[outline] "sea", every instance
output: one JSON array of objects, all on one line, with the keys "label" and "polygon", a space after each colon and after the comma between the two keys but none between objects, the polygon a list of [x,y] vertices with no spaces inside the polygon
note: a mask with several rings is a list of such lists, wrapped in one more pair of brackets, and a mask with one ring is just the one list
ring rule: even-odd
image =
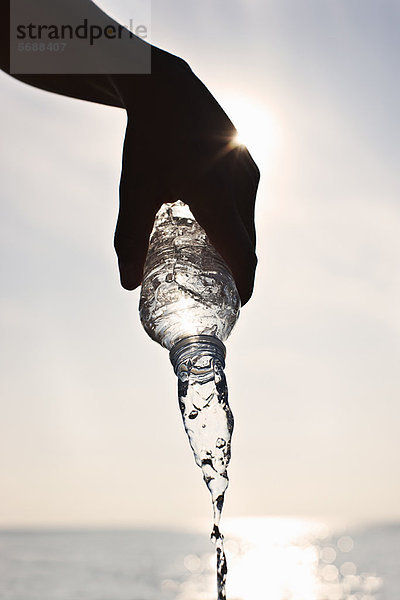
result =
[{"label": "sea", "polygon": [[[214,549],[206,530],[187,531],[125,528],[121,529],[28,529],[0,530],[0,600],[211,600],[216,598],[215,565]],[[335,528],[321,521],[276,517],[227,519],[224,525],[228,563],[227,600],[400,600],[400,523]]]}]

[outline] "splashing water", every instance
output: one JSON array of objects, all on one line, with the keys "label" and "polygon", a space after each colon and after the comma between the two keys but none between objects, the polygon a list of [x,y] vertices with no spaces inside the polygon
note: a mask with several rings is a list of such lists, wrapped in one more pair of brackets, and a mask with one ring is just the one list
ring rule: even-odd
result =
[{"label": "splashing water", "polygon": [[232,273],[188,208],[182,201],[171,204],[164,204],[157,213],[145,263],[139,310],[142,324],[149,336],[170,351],[170,358],[178,378],[178,394],[183,420],[196,461],[203,471],[203,476],[212,497],[214,516],[214,525],[211,537],[216,546],[217,562],[218,600],[224,600],[227,569],[222,537],[219,526],[225,491],[228,485],[227,467],[230,459],[230,445],[233,426],[233,417],[229,408],[226,382],[223,370],[225,351],[224,342],[229,336],[239,316],[240,299]]},{"label": "splashing water", "polygon": [[178,378],[178,390],[179,404],[186,432],[197,464],[202,470],[204,480],[211,494],[213,507],[214,522],[211,538],[216,547],[217,559],[217,580],[218,600],[225,600],[226,596],[225,587],[227,571],[227,564],[222,536],[219,527],[225,492],[228,486],[228,479],[227,468],[230,460],[231,448],[231,439],[234,423],[233,416],[228,403],[228,391],[222,363],[216,358],[205,353],[201,353],[182,362],[179,366],[177,374]]}]

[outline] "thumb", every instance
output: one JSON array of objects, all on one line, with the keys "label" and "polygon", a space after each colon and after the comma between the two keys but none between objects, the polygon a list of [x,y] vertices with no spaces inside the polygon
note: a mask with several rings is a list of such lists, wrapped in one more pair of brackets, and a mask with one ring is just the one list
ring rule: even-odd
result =
[{"label": "thumb", "polygon": [[149,240],[155,216],[163,202],[171,201],[163,191],[155,165],[152,165],[151,155],[146,149],[146,144],[141,144],[135,131],[128,125],[125,138],[120,185],[120,203],[114,241],[114,246],[118,257],[121,285],[128,290],[133,290],[141,284],[144,264],[148,248]]}]

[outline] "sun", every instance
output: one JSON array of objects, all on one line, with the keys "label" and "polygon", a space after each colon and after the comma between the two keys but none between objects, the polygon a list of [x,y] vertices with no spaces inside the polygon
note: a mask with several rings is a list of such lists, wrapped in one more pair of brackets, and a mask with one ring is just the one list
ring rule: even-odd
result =
[{"label": "sun", "polygon": [[221,103],[237,129],[238,133],[232,141],[236,145],[246,146],[256,162],[259,164],[264,164],[273,157],[277,150],[279,140],[278,123],[277,119],[269,107],[246,96],[237,94],[222,95]]},{"label": "sun", "polygon": [[238,132],[236,136],[233,138],[232,143],[236,146],[246,146],[246,143],[245,138],[243,138],[241,134]]}]

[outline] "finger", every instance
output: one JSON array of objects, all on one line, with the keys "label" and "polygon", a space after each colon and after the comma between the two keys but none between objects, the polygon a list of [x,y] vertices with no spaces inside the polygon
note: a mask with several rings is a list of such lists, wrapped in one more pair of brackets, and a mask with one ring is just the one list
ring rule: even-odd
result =
[{"label": "finger", "polygon": [[237,209],[232,188],[226,185],[222,187],[212,182],[192,192],[182,199],[188,203],[196,219],[206,232],[215,249],[221,254],[232,273],[241,299],[242,306],[246,304],[252,295],[257,259],[253,242]]},{"label": "finger", "polygon": [[152,161],[151,155],[146,147],[145,143],[140,143],[139,136],[135,134],[134,130],[128,125],[125,139],[120,187],[120,204],[114,242],[115,249],[118,257],[121,284],[125,289],[132,290],[141,284],[144,264],[148,248],[149,240],[155,216],[162,203],[172,201],[163,188],[159,175],[159,171]]},{"label": "finger", "polygon": [[254,248],[256,244],[255,217],[255,203],[260,175],[258,168],[245,147],[240,147],[234,150],[236,151],[231,153],[231,161],[230,166],[233,196],[238,211],[241,219],[247,231]]}]

